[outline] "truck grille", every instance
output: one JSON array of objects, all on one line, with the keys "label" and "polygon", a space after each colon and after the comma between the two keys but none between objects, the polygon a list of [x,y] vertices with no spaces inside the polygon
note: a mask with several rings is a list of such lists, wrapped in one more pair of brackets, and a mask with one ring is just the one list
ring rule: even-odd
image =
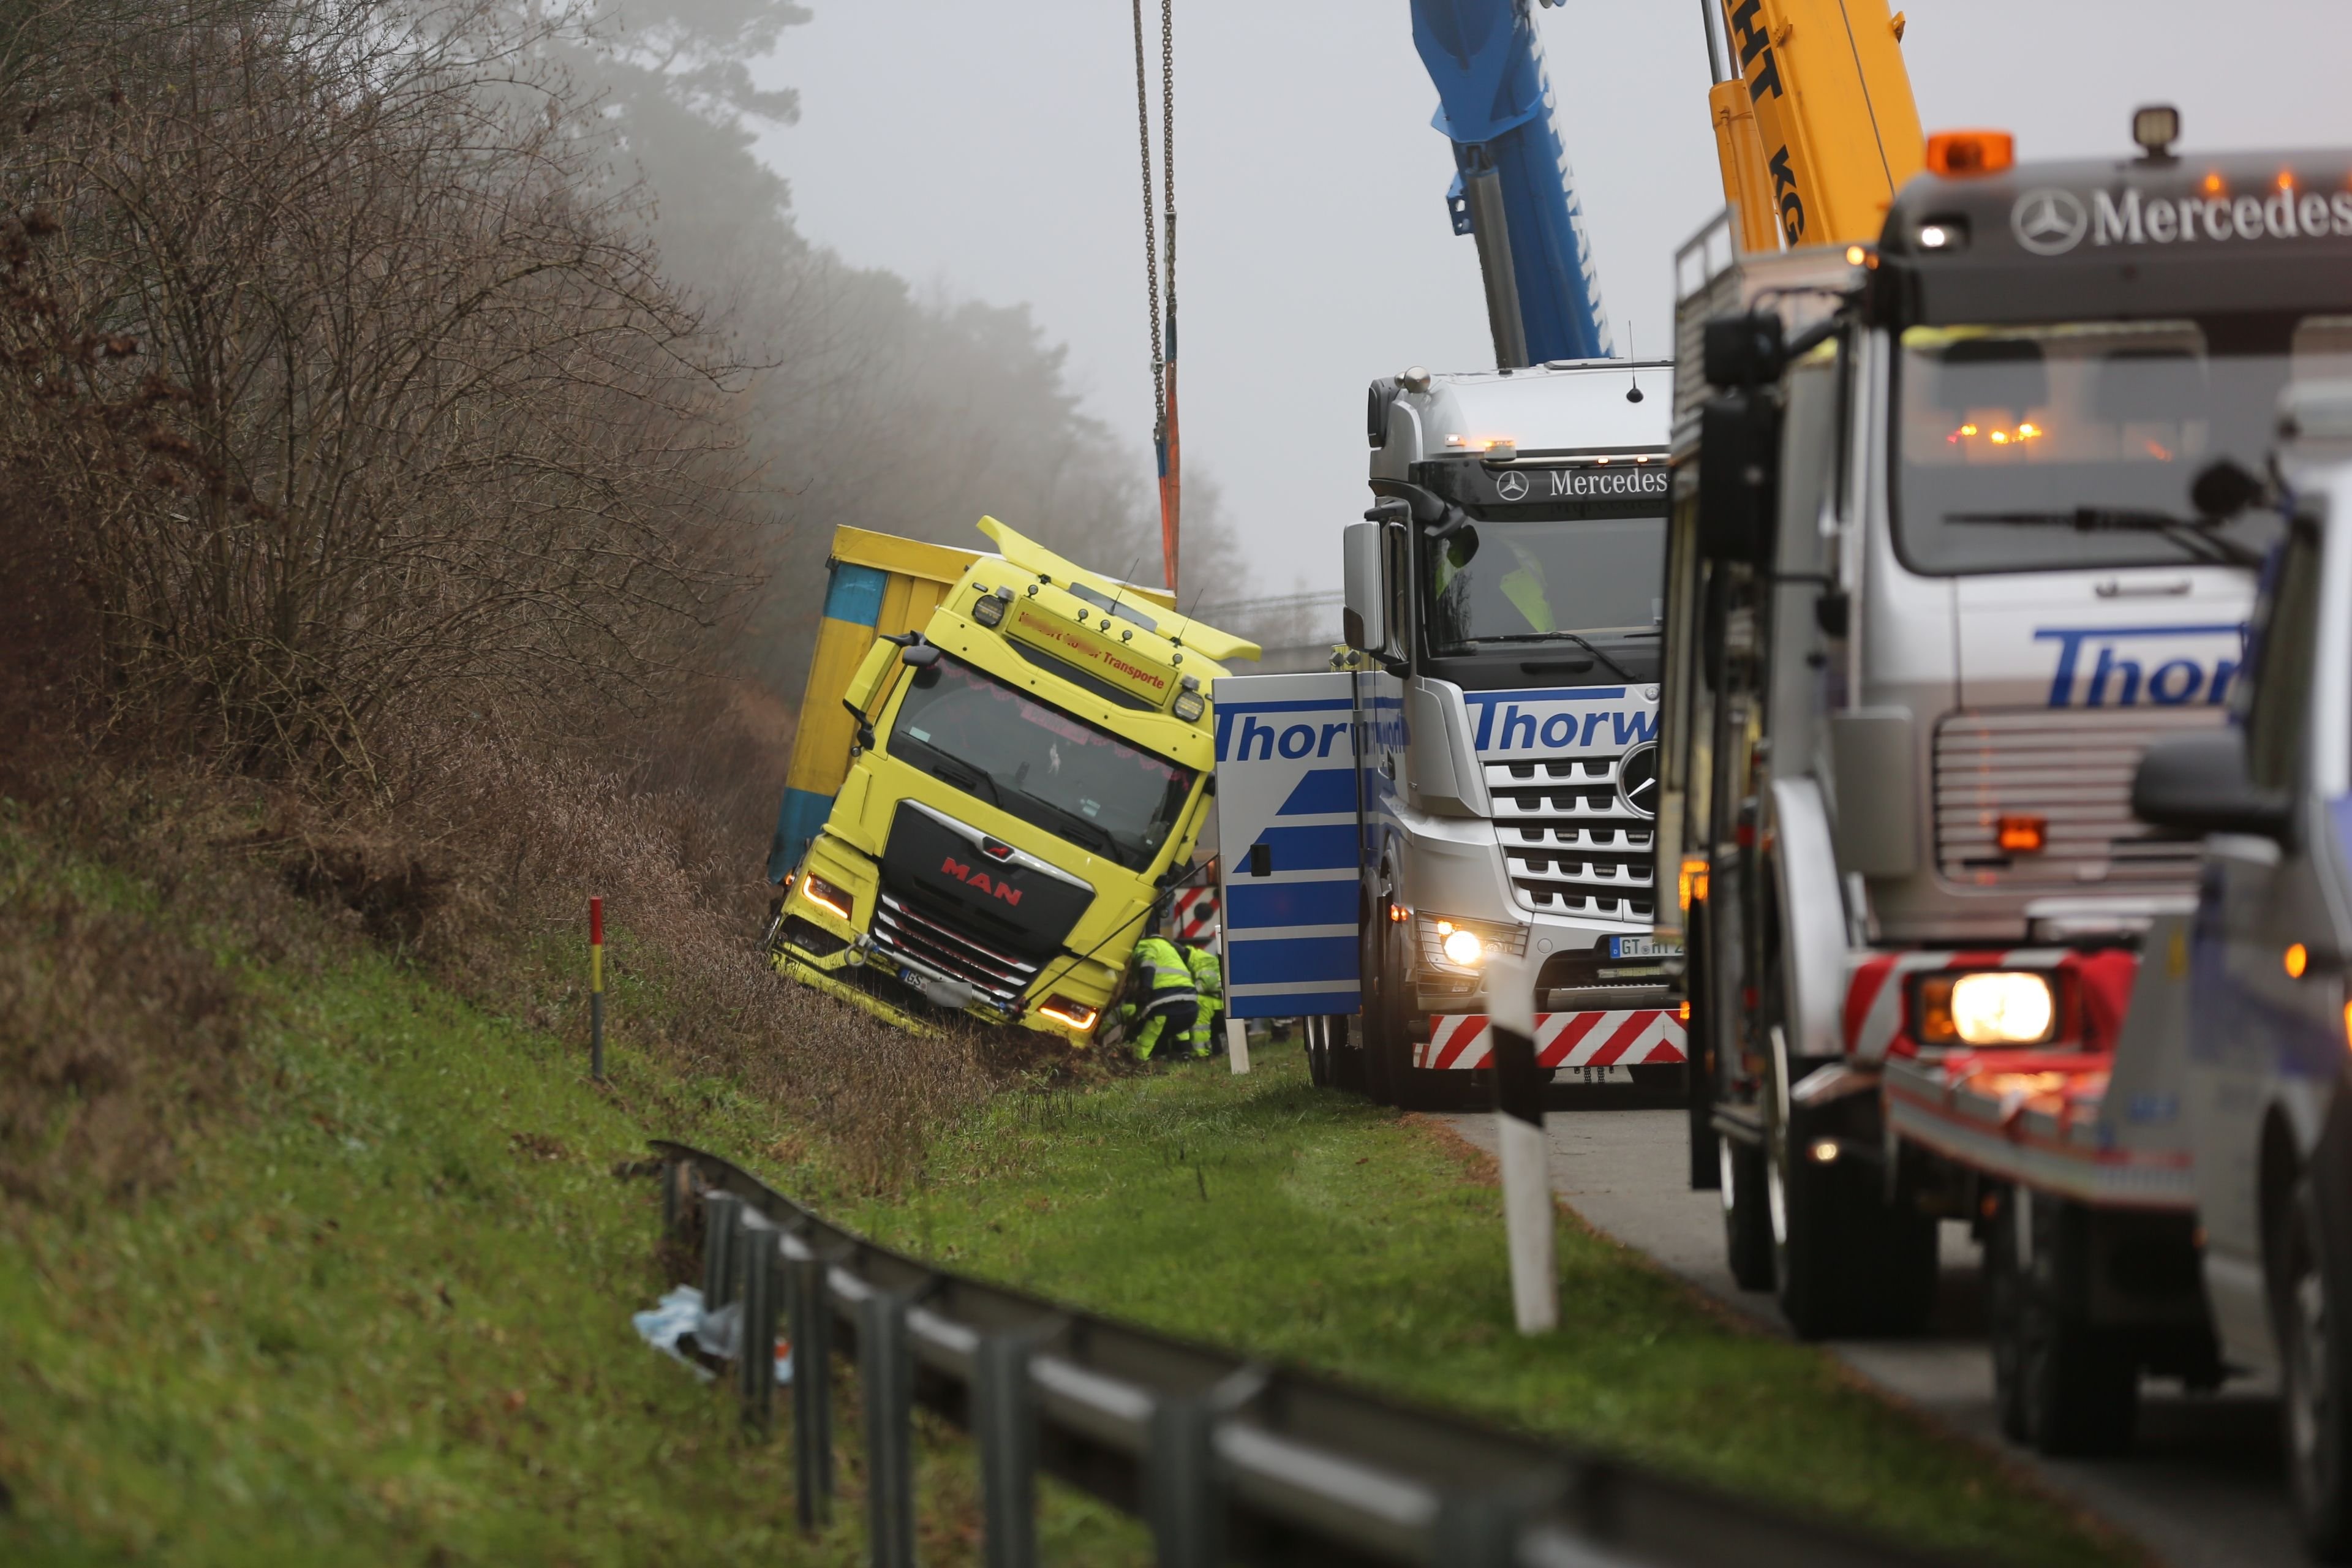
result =
[{"label": "truck grille", "polygon": [[971,984],[996,1009],[1008,1013],[1017,1010],[1019,1000],[1037,973],[1037,965],[973,938],[951,925],[949,917],[921,910],[887,891],[878,896],[872,934],[876,949],[889,958]]},{"label": "truck grille", "polygon": [[1485,767],[1497,832],[1516,895],[1524,907],[1548,913],[1645,924],[1654,918],[1652,823],[1624,805],[1617,793],[1617,760],[1583,759],[1541,763],[1487,763]]},{"label": "truck grille", "polygon": [[[2160,837],[2129,812],[2129,793],[2137,764],[2149,743],[2171,735],[2212,727],[2221,721],[2217,709],[2135,709],[1963,711],[1948,717],[1937,728],[1933,750],[1937,861],[1946,879],[1970,885],[2025,889],[2063,889],[2114,883],[2189,889],[2193,884],[2201,845]],[[2039,853],[2007,854],[1998,845],[1998,821],[2004,816],[2037,816],[2046,823],[2046,847]]]}]

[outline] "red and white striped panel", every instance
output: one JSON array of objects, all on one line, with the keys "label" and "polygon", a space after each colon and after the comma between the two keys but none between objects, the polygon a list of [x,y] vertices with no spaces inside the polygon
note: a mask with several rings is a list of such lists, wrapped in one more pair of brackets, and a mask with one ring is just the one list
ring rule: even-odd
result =
[{"label": "red and white striped panel", "polygon": [[2057,947],[2008,950],[1924,950],[1887,952],[1849,951],[1847,989],[1842,1016],[1843,1043],[1849,1057],[1869,1061],[1915,1054],[1917,1045],[1906,1036],[1906,978],[1917,973],[2010,968],[2071,972],[2082,990],[2082,1028],[2094,1044],[2111,1045],[2127,999],[2137,958],[2123,949],[2086,953]]},{"label": "red and white striped panel", "polygon": [[[1629,1010],[1537,1014],[1535,1040],[1538,1065],[1544,1068],[1672,1064],[1685,1062],[1685,1028],[1675,1009]],[[1414,1046],[1414,1067],[1433,1069],[1468,1069],[1488,1066],[1492,1043],[1486,1015],[1434,1016],[1430,1041]]]},{"label": "red and white striped panel", "polygon": [[1176,897],[1173,912],[1174,935],[1179,941],[1210,941],[1218,931],[1221,912],[1216,889],[1213,886],[1182,889]]}]

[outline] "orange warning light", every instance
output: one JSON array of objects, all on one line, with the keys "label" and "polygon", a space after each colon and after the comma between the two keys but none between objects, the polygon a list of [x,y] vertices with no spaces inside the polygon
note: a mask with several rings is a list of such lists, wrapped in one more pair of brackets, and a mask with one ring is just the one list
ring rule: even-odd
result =
[{"label": "orange warning light", "polygon": [[2000,816],[1997,824],[1997,844],[2002,851],[2010,853],[2038,853],[2045,848],[2047,841],[2047,822],[2044,816],[2025,815]]},{"label": "orange warning light", "polygon": [[2014,137],[2008,132],[1987,130],[1969,130],[1937,132],[1927,137],[1925,163],[1930,172],[1947,177],[1969,177],[2001,173],[2015,163]]}]

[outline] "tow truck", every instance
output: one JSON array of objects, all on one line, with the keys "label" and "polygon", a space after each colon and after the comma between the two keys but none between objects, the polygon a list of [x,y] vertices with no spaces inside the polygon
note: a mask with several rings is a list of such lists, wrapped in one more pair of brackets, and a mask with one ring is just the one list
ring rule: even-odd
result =
[{"label": "tow truck", "polygon": [[977,527],[997,549],[983,554],[843,527],[834,539],[827,595],[768,870],[781,889],[771,914],[767,948],[779,973],[914,1029],[954,1013],[1090,1043],[1153,910],[1187,877],[1213,792],[1212,689],[1230,660],[1257,658],[1257,647],[1180,615],[1171,595],[1080,568],[990,517]]},{"label": "tow truck", "polygon": [[1543,1065],[1562,1079],[1616,1081],[1681,1072],[1682,1025],[1650,928],[1655,904],[1650,865],[1668,367],[1615,358],[1533,6],[1519,0],[1414,0],[1412,35],[1437,90],[1456,174],[1445,203],[1455,232],[1475,239],[1496,367],[1450,374],[1413,367],[1372,382],[1367,401],[1372,509],[1343,539],[1348,653],[1333,673],[1230,679],[1218,686],[1219,816],[1232,1016],[1304,1016],[1314,1076],[1402,1106],[1462,1098],[1488,1059],[1486,962],[1506,952],[1538,962]]},{"label": "tow truck", "polygon": [[1842,257],[1785,253],[1686,290],[1711,391],[1691,395],[1677,449],[1679,508],[1669,581],[1670,701],[1687,693],[1668,764],[1682,818],[1667,845],[1692,944],[1686,984],[1712,1064],[1692,1148],[1720,1172],[1732,1269],[1810,1334],[1905,1329],[1927,1309],[1939,1219],[1967,1222],[1985,1246],[2003,1412],[2012,1431],[2053,1451],[2108,1449],[2127,1439],[2140,1374],[2220,1375],[2194,1259],[2200,1163],[2177,1135],[2181,1096],[2161,1040],[2180,1016],[2156,988],[2188,963],[2182,922],[2200,874],[2199,847],[2131,816],[2133,770],[2151,743],[2216,732],[2242,687],[2252,571],[2281,527],[2262,484],[2281,394],[2345,368],[2352,213],[2342,152],[2199,156],[2175,152],[2179,116],[2159,105],[2134,116],[2137,157],[2016,165],[1993,132],[1931,140],[1928,173],[1900,191],[1877,244]]}]

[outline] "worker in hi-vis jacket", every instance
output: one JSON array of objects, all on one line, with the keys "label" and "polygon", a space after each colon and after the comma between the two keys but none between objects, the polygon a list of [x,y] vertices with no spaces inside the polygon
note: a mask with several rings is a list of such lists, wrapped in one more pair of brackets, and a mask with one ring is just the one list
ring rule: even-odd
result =
[{"label": "worker in hi-vis jacket", "polygon": [[1221,1036],[1223,1018],[1222,966],[1212,942],[1192,941],[1182,943],[1182,952],[1197,994],[1196,1021],[1187,1036],[1195,1058],[1211,1056]]},{"label": "worker in hi-vis jacket", "polygon": [[1140,940],[1134,948],[1126,1001],[1119,1009],[1139,1059],[1149,1061],[1162,1040],[1184,1041],[1194,1027],[1200,1001],[1191,969],[1177,944],[1156,932]]}]

